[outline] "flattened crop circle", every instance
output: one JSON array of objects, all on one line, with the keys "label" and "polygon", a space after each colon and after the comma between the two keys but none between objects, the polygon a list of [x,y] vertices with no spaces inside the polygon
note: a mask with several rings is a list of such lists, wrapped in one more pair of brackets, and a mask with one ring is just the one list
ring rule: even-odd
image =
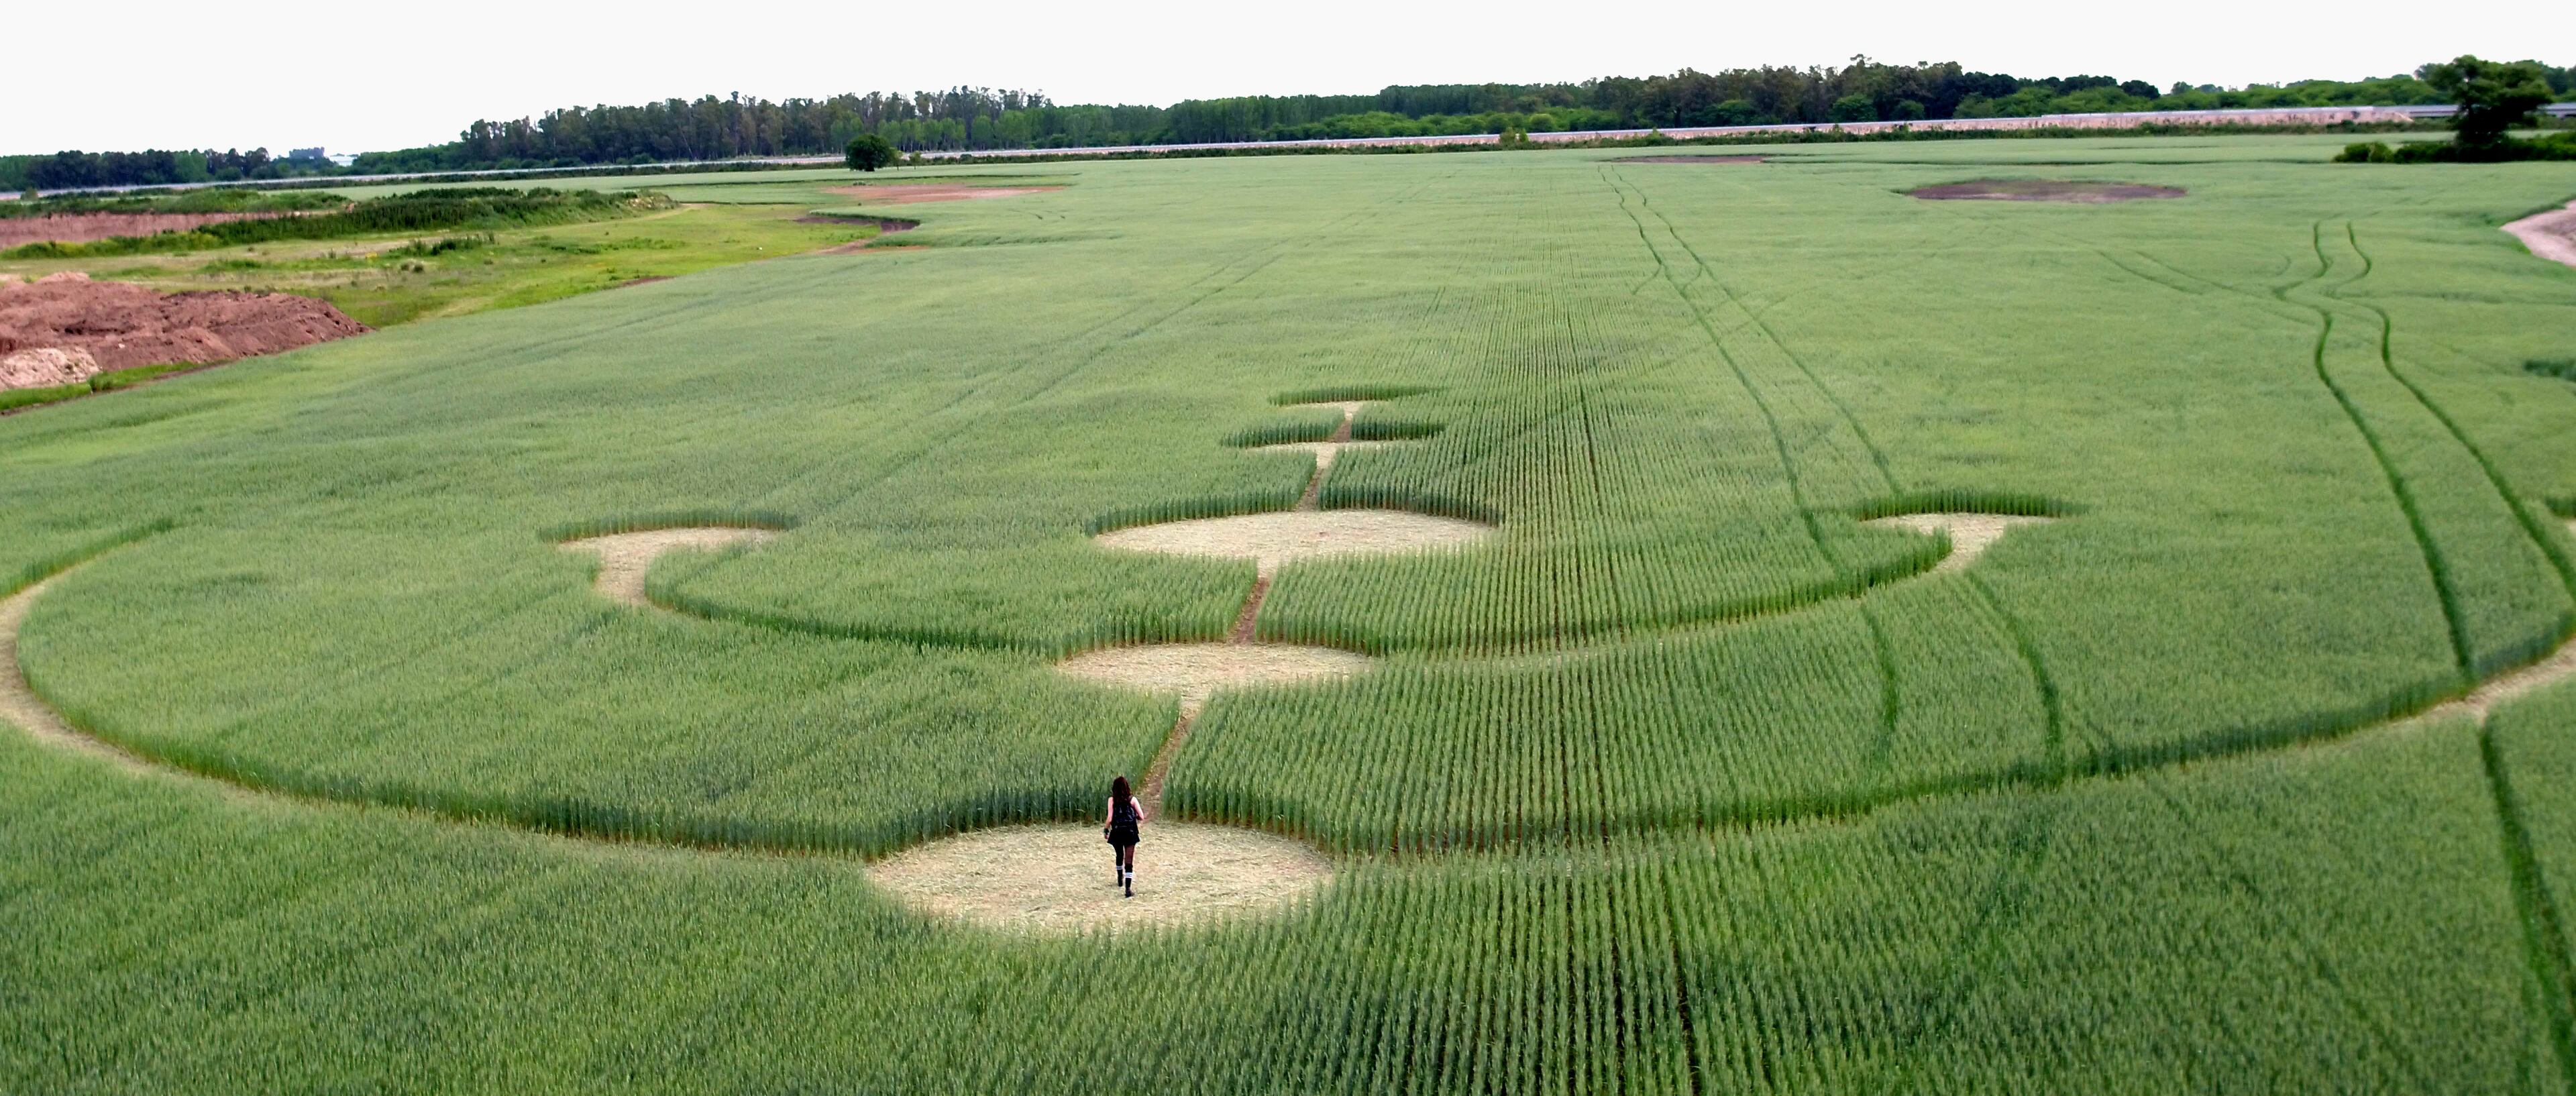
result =
[{"label": "flattened crop circle", "polygon": [[1264,832],[1231,826],[1148,821],[1137,849],[1134,898],[1113,885],[1114,857],[1097,824],[1019,826],[976,831],[922,845],[871,866],[870,875],[880,885],[923,912],[985,927],[1055,934],[1134,927],[1181,925],[1277,913],[1316,893],[1332,876],[1332,864],[1308,845]]}]

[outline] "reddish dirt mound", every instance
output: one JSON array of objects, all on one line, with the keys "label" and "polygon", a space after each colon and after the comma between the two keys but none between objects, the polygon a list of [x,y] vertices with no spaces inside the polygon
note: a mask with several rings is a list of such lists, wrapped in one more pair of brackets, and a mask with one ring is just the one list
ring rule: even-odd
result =
[{"label": "reddish dirt mound", "polygon": [[0,355],[46,347],[85,351],[105,371],[170,363],[209,363],[281,351],[369,331],[322,300],[280,293],[196,292],[164,295],[134,284],[90,281],[82,275],[56,275],[36,283],[0,283]]},{"label": "reddish dirt mound", "polygon": [[1768,163],[1768,157],[1753,155],[1663,155],[1622,158],[1616,162],[1623,163],[1731,164]]},{"label": "reddish dirt mound", "polygon": [[2065,202],[2094,204],[2147,199],[2179,198],[2186,195],[2184,189],[2140,184],[2031,180],[1977,180],[1966,182],[1925,187],[1907,192],[1913,197],[1929,200],[1989,200]]},{"label": "reddish dirt mound", "polygon": [[828,192],[862,198],[869,204],[905,204],[923,202],[999,198],[1061,190],[1062,186],[1016,187],[984,187],[950,184],[897,184],[893,185],[864,185],[830,188]]},{"label": "reddish dirt mound", "polygon": [[186,231],[210,223],[279,216],[275,213],[124,214],[111,213],[88,213],[0,219],[0,249],[47,241],[69,243],[88,242],[120,236],[148,236],[163,232]]}]

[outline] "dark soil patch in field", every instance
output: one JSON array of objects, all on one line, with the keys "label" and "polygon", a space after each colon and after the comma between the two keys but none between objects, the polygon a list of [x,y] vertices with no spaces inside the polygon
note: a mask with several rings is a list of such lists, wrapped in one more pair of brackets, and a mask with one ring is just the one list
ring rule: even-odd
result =
[{"label": "dark soil patch in field", "polygon": [[875,246],[877,242],[874,238],[850,242],[823,249],[814,253],[826,255],[845,255],[867,253],[913,252],[929,250],[928,245]]},{"label": "dark soil patch in field", "polygon": [[0,283],[0,356],[44,347],[83,352],[104,371],[177,363],[209,363],[277,352],[370,331],[322,300],[286,294],[224,291],[163,294],[129,283],[95,282],[76,274],[53,276],[36,283]]},{"label": "dark soil patch in field", "polygon": [[902,250],[922,250],[923,246],[875,246],[888,235],[918,228],[921,222],[901,219],[813,214],[796,219],[798,223],[855,225],[874,224],[881,230],[878,236],[848,242],[821,250],[818,254],[837,255],[853,254],[871,250],[893,251]]},{"label": "dark soil patch in field", "polygon": [[1663,155],[1623,158],[1615,162],[1622,163],[1728,164],[1747,164],[1768,162],[1768,157],[1753,155]]},{"label": "dark soil patch in field", "polygon": [[875,225],[883,234],[906,231],[919,227],[920,222],[906,219],[824,214],[810,214],[796,219],[796,223],[807,224],[827,224],[849,226]]},{"label": "dark soil patch in field", "polygon": [[1927,200],[1992,200],[2065,202],[2094,204],[2147,199],[2180,198],[2187,192],[2180,188],[2137,184],[2038,180],[1976,180],[1965,182],[1925,187],[1906,192],[1914,197]]},{"label": "dark soil patch in field", "polygon": [[0,249],[40,242],[83,243],[118,237],[135,237],[190,230],[206,224],[287,215],[282,213],[217,212],[177,214],[111,213],[55,214],[42,216],[0,219]]},{"label": "dark soil patch in field", "polygon": [[890,204],[1000,198],[1065,189],[1061,185],[1025,187],[985,187],[951,184],[893,184],[889,185],[863,185],[829,188],[830,193],[858,197],[872,204]]},{"label": "dark soil patch in field", "polygon": [[619,283],[618,288],[628,287],[670,280],[672,276],[645,276],[624,281]]}]

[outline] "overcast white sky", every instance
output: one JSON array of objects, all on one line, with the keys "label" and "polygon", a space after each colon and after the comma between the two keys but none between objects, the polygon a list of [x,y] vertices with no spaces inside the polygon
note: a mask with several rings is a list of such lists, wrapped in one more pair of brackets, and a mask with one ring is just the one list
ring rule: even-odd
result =
[{"label": "overcast white sky", "polygon": [[1972,69],[2035,76],[2089,73],[2152,81],[2228,84],[2383,75],[2464,52],[2576,64],[2576,5],[2563,0],[2472,0],[2431,4],[2278,2],[2107,6],[2010,0],[1970,4],[1857,0],[1818,4],[1643,0],[1622,4],[1420,4],[1331,0],[1255,5],[1213,2],[873,4],[666,2],[559,4],[542,0],[240,5],[140,0],[113,6],[34,2],[12,6],[0,55],[10,93],[0,111],[0,153],[179,147],[383,149],[449,141],[468,121],[536,115],[551,107],[739,92],[769,98],[969,85],[1042,89],[1058,102],[1147,102],[1233,94],[1366,93],[1392,83],[1552,81],[1763,64],[1839,64],[1856,53],[1885,61],[1956,60]]}]

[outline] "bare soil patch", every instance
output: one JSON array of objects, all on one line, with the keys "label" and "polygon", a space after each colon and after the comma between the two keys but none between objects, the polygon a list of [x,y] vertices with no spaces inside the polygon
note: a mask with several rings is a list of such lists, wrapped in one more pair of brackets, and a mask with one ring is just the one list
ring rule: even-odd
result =
[{"label": "bare soil patch", "polygon": [[1265,570],[1291,560],[1326,556],[1415,552],[1470,545],[1490,536],[1494,527],[1482,523],[1395,510],[1351,509],[1346,510],[1269,512],[1173,522],[1117,530],[1094,537],[1096,543],[1116,549],[1173,554],[1256,559]]},{"label": "bare soil patch", "polygon": [[89,281],[85,276],[55,274],[35,283],[0,282],[0,356],[41,347],[83,351],[104,371],[176,363],[211,363],[276,352],[364,333],[370,330],[321,300],[287,294],[224,291],[162,294],[135,284]]},{"label": "bare soil patch", "polygon": [[676,551],[715,551],[738,544],[760,544],[776,537],[774,530],[732,527],[698,527],[639,531],[564,541],[559,548],[596,554],[601,562],[593,587],[603,598],[638,607],[652,607],[645,594],[645,578],[654,562],[665,553]]},{"label": "bare soil patch", "polygon": [[869,873],[879,884],[923,912],[986,927],[1052,934],[1198,923],[1271,914],[1293,907],[1331,880],[1332,864],[1308,845],[1267,833],[1228,826],[1149,821],[1136,851],[1136,897],[1127,898],[1111,885],[1113,858],[1098,826],[1085,824],[1026,826],[978,831],[919,846],[871,866]]},{"label": "bare soil patch", "polygon": [[2016,179],[1972,181],[1919,188],[1908,192],[1911,196],[1928,200],[1992,200],[2060,202],[2090,204],[2183,197],[2188,192],[2179,188],[2136,184]]},{"label": "bare soil patch", "polygon": [[1179,695],[1185,718],[1195,713],[1217,689],[1280,684],[1351,676],[1369,671],[1375,662],[1367,656],[1330,648],[1243,642],[1116,646],[1083,652],[1056,664],[1058,672],[1100,683]]},{"label": "bare soil patch", "polygon": [[164,232],[187,231],[206,224],[249,219],[258,219],[289,215],[281,212],[213,212],[205,213],[78,213],[0,219],[0,249],[40,242],[81,243],[117,237],[149,236]]},{"label": "bare soil patch", "polygon": [[945,201],[991,199],[1062,190],[1063,186],[1009,187],[984,187],[954,184],[887,184],[827,188],[828,193],[858,197],[868,204],[904,204]]},{"label": "bare soil patch", "polygon": [[1768,162],[1769,157],[1754,155],[1662,155],[1621,158],[1615,162],[1622,163],[1710,164],[1748,164]]},{"label": "bare soil patch", "polygon": [[918,228],[920,222],[900,219],[834,216],[816,214],[797,218],[797,223],[820,224],[835,224],[848,226],[874,224],[880,230],[877,236],[852,241],[819,250],[816,254],[833,255],[855,254],[872,251],[913,251],[926,249],[926,245],[879,246],[888,236]]},{"label": "bare soil patch", "polygon": [[2565,208],[2536,214],[2504,225],[2502,230],[2518,238],[2534,256],[2576,267],[2576,201],[2571,201]]},{"label": "bare soil patch", "polygon": [[1920,513],[1881,518],[1863,524],[1886,528],[1899,528],[1929,536],[1948,534],[1952,550],[1931,571],[1936,574],[1963,570],[2013,528],[2050,522],[2053,518],[1972,513]]},{"label": "bare soil patch", "polygon": [[52,387],[83,382],[103,371],[93,356],[81,348],[44,347],[13,352],[0,357],[0,390]]}]

